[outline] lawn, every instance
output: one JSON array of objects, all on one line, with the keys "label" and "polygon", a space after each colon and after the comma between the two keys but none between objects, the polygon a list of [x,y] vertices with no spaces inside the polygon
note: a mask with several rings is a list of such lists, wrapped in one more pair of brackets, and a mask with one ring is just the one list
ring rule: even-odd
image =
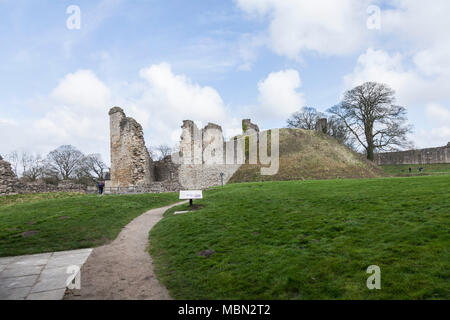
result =
[{"label": "lawn", "polygon": [[[450,174],[450,164],[423,164],[421,165],[386,165],[380,166],[384,171],[390,175],[395,176],[406,176],[429,175],[439,175]],[[419,168],[424,168],[422,173],[419,172]],[[411,168],[413,172],[409,173],[409,168]]]},{"label": "lawn", "polygon": [[[186,205],[168,211],[163,219],[150,231],[150,252],[154,259],[158,276],[175,299],[450,299],[450,179],[447,175],[403,178],[386,178],[367,180],[346,180],[271,182],[228,185],[205,192],[204,200],[195,202],[203,206],[199,210],[174,216],[172,211],[186,209]],[[381,269],[381,290],[370,290],[366,287],[367,267],[377,264]],[[215,250],[209,258],[198,255],[203,250]]]},{"label": "lawn", "polygon": [[44,194],[14,195],[0,197],[0,256],[8,256],[93,247],[107,243],[115,239],[122,228],[133,219],[148,210],[177,202],[177,193],[157,194],[125,195],[107,195],[103,196],[72,193],[48,193]]}]

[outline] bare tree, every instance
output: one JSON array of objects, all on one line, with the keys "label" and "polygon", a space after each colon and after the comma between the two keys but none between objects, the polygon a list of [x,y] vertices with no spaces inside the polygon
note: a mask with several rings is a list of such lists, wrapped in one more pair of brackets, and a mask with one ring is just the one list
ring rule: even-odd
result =
[{"label": "bare tree", "polygon": [[161,144],[161,145],[154,147],[152,147],[149,149],[153,151],[153,157],[158,160],[162,160],[166,157],[171,155],[172,153],[172,148],[165,144]]},{"label": "bare tree", "polygon": [[406,108],[395,105],[395,92],[386,85],[373,82],[367,82],[345,93],[343,101],[340,104],[329,109],[328,112],[336,116],[341,119],[347,128],[358,142],[365,150],[368,159],[373,160],[375,150],[393,150],[412,145],[407,139],[407,133],[411,132],[412,128],[406,124]]},{"label": "bare tree", "polygon": [[308,130],[314,130],[317,122],[324,115],[319,112],[314,108],[308,107],[304,107],[301,111],[294,113],[287,121],[288,128],[298,128]]},{"label": "bare tree", "polygon": [[6,159],[11,165],[11,167],[15,175],[18,176],[19,159],[19,155],[18,151],[12,151],[12,152],[6,155]]},{"label": "bare tree", "polygon": [[73,176],[81,164],[84,154],[80,151],[74,147],[70,145],[63,145],[48,154],[47,159],[50,166],[50,170],[58,173],[59,176],[64,180],[68,179]]},{"label": "bare tree", "polygon": [[156,160],[157,157],[154,147],[150,146],[151,147],[147,147],[148,152],[150,157],[152,160]]},{"label": "bare tree", "polygon": [[20,155],[20,162],[22,166],[22,173],[24,174],[28,169],[28,168],[32,163],[34,158],[33,155],[28,153],[24,151]]},{"label": "bare tree", "polygon": [[23,177],[28,180],[31,181],[35,181],[40,177],[43,175],[45,169],[45,165],[44,161],[40,155],[39,154],[34,156],[29,154],[23,153],[22,155]]},{"label": "bare tree", "polygon": [[341,143],[353,148],[354,142],[347,128],[342,120],[337,117],[333,115],[327,117],[327,115],[316,110],[315,108],[305,107],[300,111],[293,114],[287,121],[288,127],[291,128],[298,128],[308,130],[315,130],[317,121],[322,118],[327,118],[327,134],[333,137]]},{"label": "bare tree", "polygon": [[350,148],[355,150],[355,140],[348,129],[343,121],[335,115],[332,115],[327,118],[327,134],[335,138],[338,142],[343,144]]},{"label": "bare tree", "polygon": [[107,168],[106,164],[102,161],[102,158],[100,154],[90,154],[83,159],[83,167],[85,167],[87,171],[87,173],[91,175],[95,178],[100,180],[104,178],[104,174]]}]

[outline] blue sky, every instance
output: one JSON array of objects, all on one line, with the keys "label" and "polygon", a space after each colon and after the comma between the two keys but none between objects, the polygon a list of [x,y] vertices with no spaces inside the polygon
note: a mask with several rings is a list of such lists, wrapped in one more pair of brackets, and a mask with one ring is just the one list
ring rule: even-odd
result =
[{"label": "blue sky", "polygon": [[[397,91],[398,103],[407,107],[409,118],[416,130],[411,136],[417,147],[438,146],[450,142],[450,55],[449,22],[446,16],[450,9],[450,3],[445,0],[436,0],[431,7],[418,0],[369,1],[363,0],[319,1],[290,0],[180,1],[110,0],[106,1],[18,0],[0,0],[0,154],[18,150],[44,154],[62,144],[73,144],[86,153],[101,153],[105,159],[109,159],[108,109],[117,104],[143,124],[147,145],[176,144],[182,119],[220,123],[228,136],[238,132],[241,118],[253,118],[262,128],[283,127],[289,114],[305,105],[324,110],[339,102],[344,91],[365,81],[385,82]],[[69,15],[65,10],[71,5],[77,5],[81,11],[81,29],[71,31],[65,26]],[[368,29],[366,20],[372,17],[366,10],[371,4],[381,8],[381,29]]]}]

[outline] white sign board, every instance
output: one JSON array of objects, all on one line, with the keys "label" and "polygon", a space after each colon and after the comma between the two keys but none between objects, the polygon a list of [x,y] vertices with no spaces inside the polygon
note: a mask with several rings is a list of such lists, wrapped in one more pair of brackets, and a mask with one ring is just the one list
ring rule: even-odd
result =
[{"label": "white sign board", "polygon": [[180,191],[179,199],[184,200],[197,199],[201,199],[203,198],[202,194],[202,190],[192,190],[190,191]]}]

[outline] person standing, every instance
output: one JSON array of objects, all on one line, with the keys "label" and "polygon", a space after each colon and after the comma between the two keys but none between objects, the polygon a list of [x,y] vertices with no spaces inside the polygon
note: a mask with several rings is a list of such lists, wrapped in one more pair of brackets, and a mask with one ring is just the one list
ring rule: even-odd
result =
[{"label": "person standing", "polygon": [[100,183],[99,191],[101,195],[102,195],[104,191],[105,183],[106,182],[102,181]]}]

